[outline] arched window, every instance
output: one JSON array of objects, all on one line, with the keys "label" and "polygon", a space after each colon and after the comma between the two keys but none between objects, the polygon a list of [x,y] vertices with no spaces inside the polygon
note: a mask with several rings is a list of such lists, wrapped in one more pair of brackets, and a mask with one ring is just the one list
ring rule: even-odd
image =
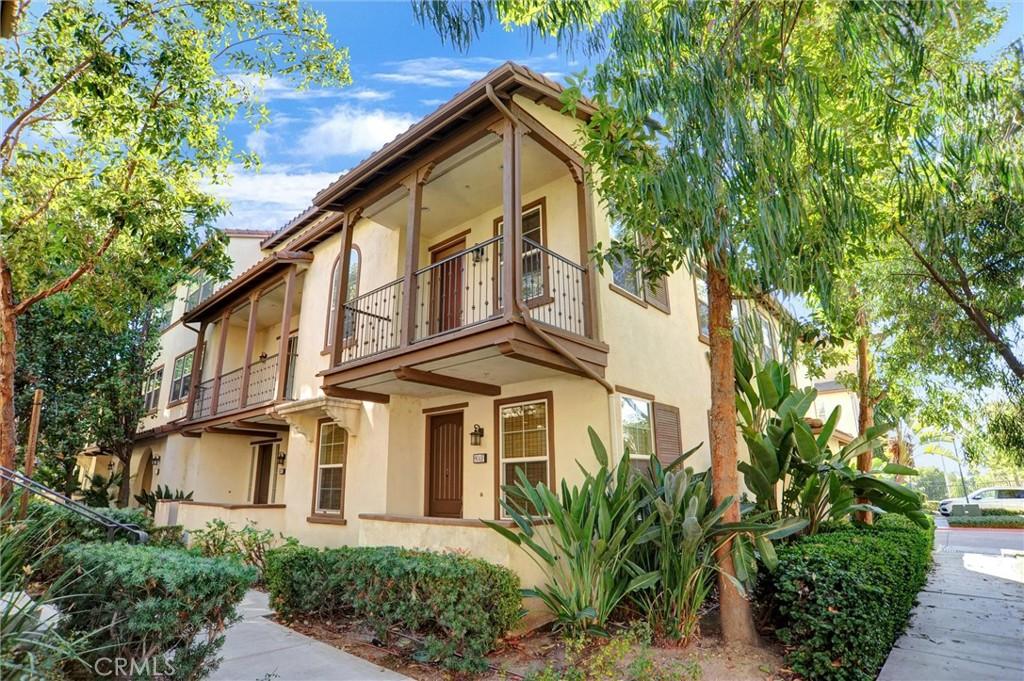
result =
[{"label": "arched window", "polygon": [[[339,301],[339,294],[341,271],[341,256],[339,255],[334,264],[332,271],[330,287],[330,299],[326,326],[325,341],[325,351],[333,348],[334,332],[334,323],[336,318]],[[361,255],[358,247],[353,246],[350,255],[347,290],[344,300],[349,301],[358,296],[361,262]],[[343,338],[347,339],[351,337],[354,326],[351,316],[347,315],[344,323],[345,327]]]}]

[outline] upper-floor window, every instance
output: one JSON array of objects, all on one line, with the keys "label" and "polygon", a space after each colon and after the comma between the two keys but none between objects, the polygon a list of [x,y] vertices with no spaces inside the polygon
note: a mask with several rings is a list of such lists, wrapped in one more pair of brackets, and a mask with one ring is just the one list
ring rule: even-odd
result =
[{"label": "upper-floor window", "polygon": [[757,316],[760,327],[759,339],[760,353],[762,361],[767,362],[777,359],[774,328],[766,315],[759,313]]},{"label": "upper-floor window", "polygon": [[153,325],[157,330],[162,332],[170,326],[172,320],[174,300],[172,298],[163,305],[155,310],[153,314]]},{"label": "upper-floor window", "polygon": [[195,350],[191,350],[175,358],[173,366],[171,387],[170,388],[169,403],[177,402],[185,398],[188,394],[191,381],[193,359]]},{"label": "upper-floor window", "polygon": [[[331,349],[333,345],[339,298],[342,260],[339,256],[336,260],[332,271],[330,289],[330,297],[325,334],[325,350]],[[344,302],[348,302],[358,297],[361,262],[361,255],[358,247],[354,246],[350,252],[348,279]],[[354,334],[356,322],[355,315],[351,314],[351,310],[346,310],[344,324],[343,339],[349,340]]]},{"label": "upper-floor window", "polygon": [[161,366],[152,370],[143,380],[142,391],[145,412],[150,412],[157,409],[161,384],[162,380],[163,366]]},{"label": "upper-floor window", "polygon": [[709,297],[706,273],[703,268],[698,268],[695,274],[695,282],[697,314],[699,337],[705,340],[709,339]]},{"label": "upper-floor window", "polygon": [[210,275],[204,272],[197,273],[194,281],[190,283],[185,300],[185,311],[187,312],[195,308],[206,299],[211,296],[214,290],[214,280]]},{"label": "upper-floor window", "polygon": [[[668,293],[668,277],[662,277],[657,281],[646,281],[636,263],[627,256],[623,256],[612,264],[612,278],[614,286],[640,301],[645,302],[666,313],[670,311]],[[611,236],[613,243],[619,242],[628,237],[622,224],[616,221],[611,223]]]},{"label": "upper-floor window", "polygon": [[[521,216],[523,241],[521,256],[522,262],[521,273],[523,302],[538,304],[540,300],[546,298],[551,287],[547,280],[549,266],[544,249],[547,245],[545,236],[546,228],[545,224],[546,200],[542,198],[523,207]],[[503,234],[503,218],[498,218],[495,223],[495,236]],[[503,243],[498,242],[499,268],[503,266]]]}]

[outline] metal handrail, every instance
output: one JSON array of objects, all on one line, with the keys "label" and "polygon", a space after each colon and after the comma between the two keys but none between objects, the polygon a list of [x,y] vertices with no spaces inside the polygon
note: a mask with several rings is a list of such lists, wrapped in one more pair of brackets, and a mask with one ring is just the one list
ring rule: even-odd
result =
[{"label": "metal handrail", "polygon": [[501,241],[504,238],[500,234],[484,241],[475,244],[459,252],[419,269],[414,272],[414,275],[419,275],[442,266],[449,262],[462,257],[475,251],[481,251],[486,247],[493,243]]},{"label": "metal handrail", "polygon": [[523,242],[529,245],[533,250],[537,250],[544,253],[549,256],[569,265],[581,271],[586,271],[585,267],[539,243],[527,237],[523,237]]},{"label": "metal handrail", "polygon": [[99,513],[92,508],[73,500],[54,490],[38,482],[18,471],[0,465],[0,479],[8,481],[32,493],[56,504],[62,505],[75,513],[105,527],[107,532],[107,539],[112,540],[118,531],[124,531],[134,535],[139,544],[144,544],[148,542],[149,534],[134,524],[125,524]]}]

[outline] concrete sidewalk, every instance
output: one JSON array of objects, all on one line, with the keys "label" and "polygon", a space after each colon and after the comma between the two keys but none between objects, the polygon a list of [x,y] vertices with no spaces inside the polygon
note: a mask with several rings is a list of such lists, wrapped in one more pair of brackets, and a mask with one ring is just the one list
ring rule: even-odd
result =
[{"label": "concrete sidewalk", "polygon": [[945,527],[936,532],[935,566],[912,614],[909,628],[897,642],[878,676],[879,681],[1024,680],[1024,557],[1009,555],[1024,549],[1024,531],[949,529]]},{"label": "concrete sidewalk", "polygon": [[265,592],[249,591],[239,609],[244,618],[227,630],[221,654],[223,659],[220,668],[208,678],[223,681],[400,681],[408,678],[327,644],[317,641],[267,619],[265,615],[271,613]]}]

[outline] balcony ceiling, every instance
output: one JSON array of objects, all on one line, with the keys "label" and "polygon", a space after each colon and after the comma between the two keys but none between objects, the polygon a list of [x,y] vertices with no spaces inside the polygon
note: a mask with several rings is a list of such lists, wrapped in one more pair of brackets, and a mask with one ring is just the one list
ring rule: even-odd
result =
[{"label": "balcony ceiling", "polygon": [[[500,137],[489,135],[438,164],[423,191],[423,213],[421,219],[421,236],[428,238],[441,234],[482,214],[492,214],[495,218],[501,213],[503,172],[502,168],[503,152]],[[565,164],[526,135],[522,150],[522,191],[525,195],[568,173]],[[404,229],[408,212],[407,193],[403,190],[394,193],[366,211],[366,217],[394,229]]]}]

